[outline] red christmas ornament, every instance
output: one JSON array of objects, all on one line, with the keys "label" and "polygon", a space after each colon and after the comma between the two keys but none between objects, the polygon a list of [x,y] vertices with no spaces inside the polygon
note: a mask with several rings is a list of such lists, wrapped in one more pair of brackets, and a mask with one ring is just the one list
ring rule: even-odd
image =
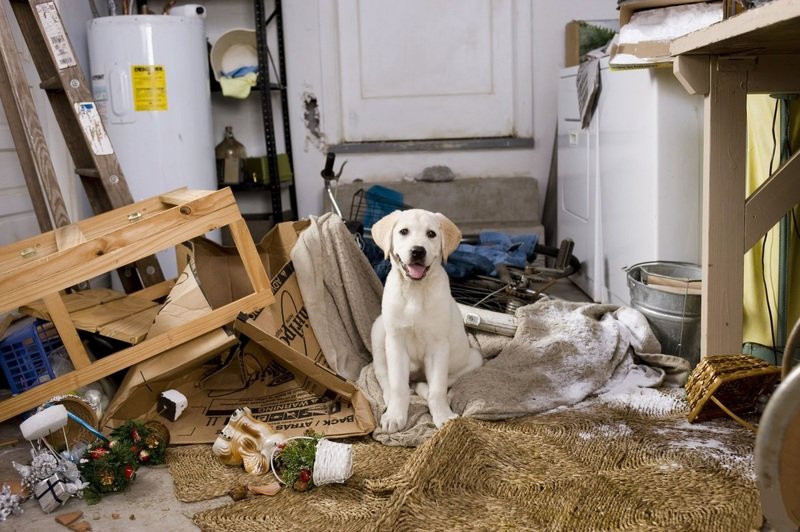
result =
[{"label": "red christmas ornament", "polygon": [[150,452],[147,450],[141,450],[139,453],[138,457],[140,462],[144,463],[149,461],[151,457]]},{"label": "red christmas ornament", "polygon": [[307,469],[303,469],[299,472],[298,477],[298,479],[303,483],[307,483],[310,479],[311,478],[311,474],[309,470]]},{"label": "red christmas ornament", "polygon": [[135,474],[135,468],[131,465],[129,464],[125,466],[124,471],[124,475],[127,481],[128,480],[132,480]]},{"label": "red christmas ornament", "polygon": [[131,437],[134,442],[137,442],[141,441],[141,437],[138,432],[138,431],[135,427],[131,429]]},{"label": "red christmas ornament", "polygon": [[109,453],[109,449],[102,447],[98,447],[89,452],[92,459],[97,460]]}]

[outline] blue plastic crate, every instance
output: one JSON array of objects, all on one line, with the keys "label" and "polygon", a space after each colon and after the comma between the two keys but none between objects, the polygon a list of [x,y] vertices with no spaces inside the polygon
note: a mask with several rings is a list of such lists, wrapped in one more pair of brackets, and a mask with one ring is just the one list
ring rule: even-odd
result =
[{"label": "blue plastic crate", "polygon": [[47,355],[63,345],[57,331],[51,322],[31,318],[27,318],[18,321],[9,328],[5,337],[0,344],[0,362],[8,384],[13,394],[18,394],[39,384],[56,378]]}]

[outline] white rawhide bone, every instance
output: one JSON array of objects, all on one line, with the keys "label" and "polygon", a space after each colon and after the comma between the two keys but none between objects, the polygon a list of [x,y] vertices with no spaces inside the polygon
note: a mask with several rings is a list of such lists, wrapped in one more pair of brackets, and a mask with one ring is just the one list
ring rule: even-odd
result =
[{"label": "white rawhide bone", "polygon": [[58,404],[47,408],[35,414],[24,421],[20,425],[20,429],[24,438],[29,441],[37,440],[45,437],[63,428],[68,423],[68,411],[64,405]]}]

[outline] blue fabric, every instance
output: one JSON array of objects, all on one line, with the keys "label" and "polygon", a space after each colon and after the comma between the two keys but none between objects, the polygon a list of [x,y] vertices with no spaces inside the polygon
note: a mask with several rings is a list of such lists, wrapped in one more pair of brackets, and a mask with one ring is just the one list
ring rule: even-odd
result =
[{"label": "blue fabric", "polygon": [[504,233],[496,231],[482,231],[480,236],[478,245],[466,244],[462,243],[458,246],[457,251],[476,254],[486,258],[494,265],[489,275],[496,276],[496,265],[503,264],[524,269],[528,262],[535,259],[535,249],[538,242],[538,236],[534,234],[518,235],[510,236]]},{"label": "blue fabric", "polygon": [[234,78],[241,77],[252,72],[258,72],[258,66],[244,66],[236,69],[230,72],[221,72],[222,77]]},{"label": "blue fabric", "polygon": [[457,279],[467,279],[479,275],[490,275],[495,268],[494,263],[490,260],[482,255],[474,252],[462,250],[461,246],[449,256],[447,261],[444,265],[445,270],[450,278]]}]

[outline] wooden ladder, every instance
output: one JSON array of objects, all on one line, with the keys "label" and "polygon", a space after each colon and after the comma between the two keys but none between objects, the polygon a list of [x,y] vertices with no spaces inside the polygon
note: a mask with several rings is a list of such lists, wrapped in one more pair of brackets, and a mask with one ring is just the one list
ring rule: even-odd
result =
[{"label": "wooden ladder", "polygon": [[[55,3],[51,0],[9,0],[41,80],[40,87],[45,90],[87,196],[94,213],[100,214],[135,202],[93,100],[90,87],[79,64]],[[0,92],[31,196],[42,232],[49,230],[45,207],[49,209],[58,228],[69,222],[39,121],[5,13],[0,8],[0,54],[3,60],[0,69]],[[165,280],[155,256],[148,256],[117,270],[125,290],[129,293]]]}]

